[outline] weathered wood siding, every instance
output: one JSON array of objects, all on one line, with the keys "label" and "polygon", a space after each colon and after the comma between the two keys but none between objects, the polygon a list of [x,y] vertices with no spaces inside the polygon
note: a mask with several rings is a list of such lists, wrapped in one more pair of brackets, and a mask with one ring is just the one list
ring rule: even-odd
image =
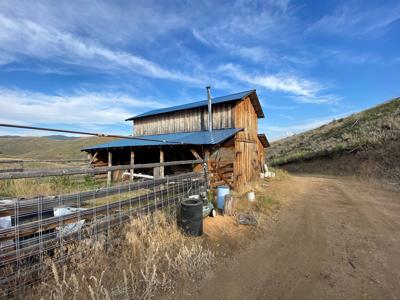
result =
[{"label": "weathered wood siding", "polygon": [[242,132],[237,133],[235,137],[235,155],[234,172],[235,186],[238,190],[243,189],[250,180],[259,175],[261,168],[261,159],[263,154],[260,153],[259,141],[257,136],[258,130],[258,118],[253,106],[249,98],[246,98],[242,101],[237,103],[234,109],[234,126],[237,128],[245,128]]},{"label": "weathered wood siding", "polygon": [[[228,150],[229,146],[233,153],[231,158],[225,157],[216,158],[212,157],[210,161],[210,174],[212,178],[212,185],[214,186],[226,183],[226,180],[233,183],[234,187],[238,190],[242,190],[252,179],[258,176],[261,171],[265,159],[264,148],[258,137],[258,117],[253,105],[249,97],[241,101],[213,105],[213,129],[234,128],[245,128],[242,132],[237,133],[232,141],[229,145],[224,145]],[[206,107],[174,112],[142,118],[134,121],[134,135],[146,135],[207,130],[207,124],[208,113]],[[196,166],[201,170],[202,166]]]},{"label": "weathered wood siding", "polygon": [[263,169],[262,169],[265,162],[265,150],[266,150],[260,140],[258,138],[257,142],[258,154],[258,160],[259,160],[261,165],[260,168],[261,168],[260,171],[261,173]]},{"label": "weathered wood siding", "polygon": [[[208,112],[206,107],[201,107],[188,110],[174,112],[142,118],[134,121],[133,134],[136,135],[145,135],[162,134],[180,132],[186,132],[208,130]],[[234,103],[224,103],[213,105],[213,129],[233,128],[233,112]]]}]

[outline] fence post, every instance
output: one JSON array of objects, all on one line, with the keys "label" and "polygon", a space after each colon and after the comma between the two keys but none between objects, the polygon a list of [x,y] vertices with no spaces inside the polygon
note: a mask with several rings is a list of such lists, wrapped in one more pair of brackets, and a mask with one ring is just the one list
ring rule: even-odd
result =
[{"label": "fence post", "polygon": [[[159,169],[159,177],[162,178],[164,177],[164,166],[160,166]],[[160,147],[160,163],[164,163],[164,152]]]},{"label": "fence post", "polygon": [[[108,171],[107,174],[107,185],[111,185],[112,179],[112,171]],[[112,165],[112,152],[110,151],[108,151],[108,167],[111,167]]]}]

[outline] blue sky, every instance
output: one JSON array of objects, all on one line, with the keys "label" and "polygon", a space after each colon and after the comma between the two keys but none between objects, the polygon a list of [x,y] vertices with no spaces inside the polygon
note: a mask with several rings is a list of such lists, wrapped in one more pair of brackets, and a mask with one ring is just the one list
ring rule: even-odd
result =
[{"label": "blue sky", "polygon": [[[123,134],[130,134],[131,126],[124,119],[147,110],[205,99],[205,85],[211,85],[213,97],[256,88],[267,118],[260,120],[260,129],[272,140],[315,127],[331,120],[374,105],[400,95],[400,1],[305,1],[275,0],[253,1],[233,1],[0,1],[0,122],[59,127]],[[44,134],[24,131],[0,129],[0,134]]]}]

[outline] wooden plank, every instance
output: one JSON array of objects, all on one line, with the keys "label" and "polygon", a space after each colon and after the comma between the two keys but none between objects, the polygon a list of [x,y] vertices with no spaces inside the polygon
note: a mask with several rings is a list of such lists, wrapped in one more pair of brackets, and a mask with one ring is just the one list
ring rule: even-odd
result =
[{"label": "wooden plank", "polygon": [[12,169],[0,169],[0,173],[16,172],[22,172],[25,170],[22,168],[14,168]]},{"label": "wooden plank", "polygon": [[[134,165],[135,158],[135,154],[133,150],[131,150],[130,155],[130,164],[133,165]],[[130,171],[130,181],[133,181],[134,179],[134,168],[131,168]]]},{"label": "wooden plank", "polygon": [[[150,201],[167,194],[174,192],[176,193],[176,188],[173,184],[171,187],[149,193],[149,194],[137,196],[120,201],[110,203],[85,210],[72,213],[65,215],[52,217],[27,223],[21,224],[17,227],[13,227],[2,229],[0,229],[0,241],[12,239],[17,235],[20,237],[31,235],[39,231],[43,231],[59,227],[61,222],[64,225],[77,222],[79,220],[91,218],[102,213],[110,212],[113,209],[120,209],[123,207],[137,204],[144,199]],[[202,177],[197,179],[202,180]]]},{"label": "wooden plank", "polygon": [[96,151],[95,153],[91,158],[89,164],[90,165],[93,163],[97,156],[99,152],[100,151]]},{"label": "wooden plank", "polygon": [[207,190],[210,186],[210,168],[210,160],[209,162],[210,155],[210,151],[209,149],[205,149],[204,152],[205,174],[205,175],[208,180],[206,184],[207,188]]},{"label": "wooden plank", "polygon": [[[185,132],[206,130],[207,121],[207,109],[203,107],[167,113],[148,117],[136,120],[134,129],[135,131],[135,135],[152,134],[164,134],[176,132]],[[213,123],[215,129],[228,128],[234,128],[232,114],[233,105],[229,103],[222,103],[220,104],[213,104]]]},{"label": "wooden plank", "polygon": [[211,183],[210,186],[214,188],[215,187],[219,186],[224,185],[226,184],[224,180],[219,180],[221,181],[216,181]]},{"label": "wooden plank", "polygon": [[86,162],[89,160],[83,159],[42,159],[26,159],[24,160],[0,160],[0,164],[3,163],[7,163],[7,164],[11,163],[15,163],[40,162],[57,163],[80,162]]},{"label": "wooden plank", "polygon": [[10,179],[31,178],[53,176],[75,175],[82,174],[96,174],[105,173],[109,171],[122,170],[126,170],[131,168],[140,169],[145,169],[157,167],[162,166],[167,166],[186,165],[202,163],[205,161],[203,160],[186,160],[182,161],[175,161],[160,163],[137,164],[135,165],[118,165],[110,167],[75,168],[59,169],[49,169],[33,170],[21,172],[12,172],[4,173],[0,174],[0,179]]},{"label": "wooden plank", "polygon": [[215,171],[218,176],[232,189],[233,189],[233,187],[231,183],[224,175],[224,174],[221,173],[218,168],[215,168]]},{"label": "wooden plank", "polygon": [[195,149],[191,148],[190,149],[190,150],[194,156],[197,160],[201,160],[202,159],[200,155],[199,155]]},{"label": "wooden plank", "polygon": [[238,142],[251,143],[255,143],[253,144],[258,143],[254,140],[246,139],[237,139]]},{"label": "wooden plank", "polygon": [[[112,172],[111,170],[107,172],[107,185],[111,185],[112,179]],[[110,151],[108,151],[108,167],[112,167],[112,152]]]},{"label": "wooden plank", "polygon": [[[152,187],[182,179],[182,175],[174,175],[149,181],[149,180],[131,183],[112,187],[102,188],[81,192],[74,193],[55,196],[50,196],[37,198],[23,199],[10,199],[0,200],[0,217],[11,216],[15,215],[16,206],[15,201],[18,201],[18,210],[20,214],[32,214],[37,212],[39,207],[44,210],[51,209],[55,207],[69,206],[73,206],[77,204],[77,198],[82,205],[86,201],[91,201],[96,199],[123,193],[144,188]],[[195,172],[185,173],[185,177],[192,177],[199,176],[199,174]],[[41,201],[40,206],[38,205],[38,201]]]},{"label": "wooden plank", "polygon": [[12,160],[0,160],[0,163],[23,163],[23,160],[14,160],[10,159]]}]

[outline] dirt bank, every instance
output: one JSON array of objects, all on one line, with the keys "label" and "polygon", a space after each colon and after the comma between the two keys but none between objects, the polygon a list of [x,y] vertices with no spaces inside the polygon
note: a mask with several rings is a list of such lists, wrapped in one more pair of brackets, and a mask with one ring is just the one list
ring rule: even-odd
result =
[{"label": "dirt bank", "polygon": [[276,192],[290,198],[290,205],[283,207],[277,221],[268,223],[262,236],[231,257],[221,260],[213,271],[209,272],[204,280],[191,289],[180,290],[174,297],[200,299],[400,299],[400,200],[399,193],[393,189],[379,188],[356,180],[345,178],[293,177],[289,181],[277,183],[282,186]]},{"label": "dirt bank", "polygon": [[331,156],[321,157],[303,161],[299,161],[282,165],[280,167],[292,173],[325,174],[346,176],[350,176],[365,179],[376,182],[380,182],[400,185],[400,144],[397,140],[380,147],[372,147],[369,149],[350,153],[346,152]]}]

